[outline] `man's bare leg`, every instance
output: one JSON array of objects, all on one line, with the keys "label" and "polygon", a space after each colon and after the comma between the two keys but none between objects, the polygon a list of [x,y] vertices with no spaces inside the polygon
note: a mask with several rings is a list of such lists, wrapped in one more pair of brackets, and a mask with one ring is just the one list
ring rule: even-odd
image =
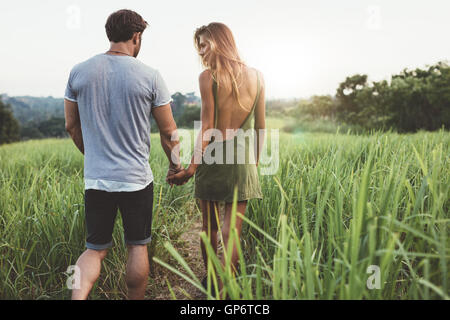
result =
[{"label": "man's bare leg", "polygon": [[107,253],[107,249],[102,250],[98,250],[87,249],[83,253],[78,259],[76,264],[79,268],[80,274],[80,289],[72,289],[72,300],[86,300],[95,282],[98,278],[100,274],[102,260],[106,257]]},{"label": "man's bare leg", "polygon": [[128,290],[128,299],[133,300],[143,300],[145,295],[145,290],[147,286],[147,282],[149,273],[149,266],[147,245],[128,245],[128,258],[126,270],[126,282]]}]

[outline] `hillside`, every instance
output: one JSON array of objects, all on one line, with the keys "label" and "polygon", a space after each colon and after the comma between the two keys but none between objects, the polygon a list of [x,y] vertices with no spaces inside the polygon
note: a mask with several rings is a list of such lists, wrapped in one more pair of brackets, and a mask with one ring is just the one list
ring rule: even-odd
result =
[{"label": "hillside", "polygon": [[45,97],[21,96],[11,97],[7,95],[1,95],[2,99],[6,104],[10,104],[15,118],[23,125],[31,121],[40,122],[48,120],[52,118],[64,118],[64,105],[63,98]]},{"label": "hillside", "polygon": [[[65,130],[64,109],[64,99],[51,97],[16,96],[12,97],[5,94],[0,94],[0,97],[5,104],[9,104],[15,118],[19,121],[20,127],[20,136],[22,140],[50,137],[68,137]],[[179,127],[192,127],[193,121],[200,119],[200,107],[201,99],[192,92],[184,94],[177,92],[172,95],[173,101],[171,105],[174,117]],[[158,131],[157,126],[152,117],[152,132]]]}]

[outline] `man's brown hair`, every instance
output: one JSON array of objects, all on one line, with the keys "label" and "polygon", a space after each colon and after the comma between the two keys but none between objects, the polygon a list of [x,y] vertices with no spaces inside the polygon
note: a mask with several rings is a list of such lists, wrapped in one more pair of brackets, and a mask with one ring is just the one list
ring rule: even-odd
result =
[{"label": "man's brown hair", "polygon": [[131,10],[123,9],[111,14],[108,18],[105,27],[108,39],[113,42],[125,42],[132,39],[134,32],[143,32],[146,28],[148,24],[139,14]]}]

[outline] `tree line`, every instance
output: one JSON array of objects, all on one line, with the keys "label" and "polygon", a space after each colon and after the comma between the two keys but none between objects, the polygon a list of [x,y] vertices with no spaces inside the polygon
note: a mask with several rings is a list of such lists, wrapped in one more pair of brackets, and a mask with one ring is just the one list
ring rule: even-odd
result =
[{"label": "tree line", "polygon": [[[65,129],[64,108],[64,103],[62,98],[59,99],[50,97],[43,98],[33,97],[14,97],[0,96],[0,144],[9,143],[22,140],[48,138],[53,137],[64,138],[69,137]],[[194,120],[200,120],[200,98],[195,96],[194,92],[184,94],[178,92],[171,96],[173,100],[171,104],[172,111],[178,127],[183,127],[192,128]],[[152,127],[152,132],[159,131],[155,122],[151,117]]]},{"label": "tree line", "polygon": [[20,127],[18,121],[14,118],[12,110],[10,105],[4,103],[0,97],[0,144],[13,142],[20,139]]},{"label": "tree line", "polygon": [[445,62],[440,62],[422,69],[418,68],[411,70],[404,69],[400,74],[392,75],[390,81],[369,82],[367,75],[357,74],[346,78],[337,88],[335,96],[314,96],[307,100],[300,101],[297,106],[289,111],[289,115],[297,117],[309,117],[313,119],[324,119],[359,126],[366,129],[377,129],[386,130],[391,129],[400,133],[415,132],[419,130],[433,131],[444,127],[447,131],[450,127],[450,66]]},{"label": "tree line", "polygon": [[[450,67],[445,61],[420,69],[404,70],[398,74],[392,75],[389,81],[370,82],[365,74],[357,74],[346,78],[338,87],[334,96],[329,95],[313,96],[311,98],[286,101],[282,100],[270,100],[266,102],[268,114],[274,116],[281,115],[303,120],[315,120],[319,119],[330,122],[352,125],[367,129],[393,130],[402,133],[424,130],[432,131],[444,127],[447,131],[450,126]],[[6,97],[4,103],[0,95],[0,144],[21,140],[51,137],[68,137],[65,127],[63,99],[26,97]],[[194,121],[200,120],[201,100],[193,92],[185,94],[178,92],[172,95],[172,112],[178,127],[192,128]],[[152,132],[158,131],[156,122],[152,119]]]}]

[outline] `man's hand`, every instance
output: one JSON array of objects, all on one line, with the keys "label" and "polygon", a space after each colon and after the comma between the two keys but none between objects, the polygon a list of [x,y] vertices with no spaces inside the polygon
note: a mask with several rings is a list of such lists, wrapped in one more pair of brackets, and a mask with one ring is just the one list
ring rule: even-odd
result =
[{"label": "man's hand", "polygon": [[180,165],[178,167],[174,167],[170,166],[169,167],[166,177],[166,182],[168,182],[172,187],[174,183],[168,178],[172,176],[173,176],[183,170],[185,169]]},{"label": "man's hand", "polygon": [[167,177],[168,182],[172,185],[175,184],[179,186],[179,185],[183,185],[187,182],[188,182],[191,177],[192,177],[194,173],[192,171],[191,167],[187,168],[189,169],[183,169],[178,172],[171,175]]}]

